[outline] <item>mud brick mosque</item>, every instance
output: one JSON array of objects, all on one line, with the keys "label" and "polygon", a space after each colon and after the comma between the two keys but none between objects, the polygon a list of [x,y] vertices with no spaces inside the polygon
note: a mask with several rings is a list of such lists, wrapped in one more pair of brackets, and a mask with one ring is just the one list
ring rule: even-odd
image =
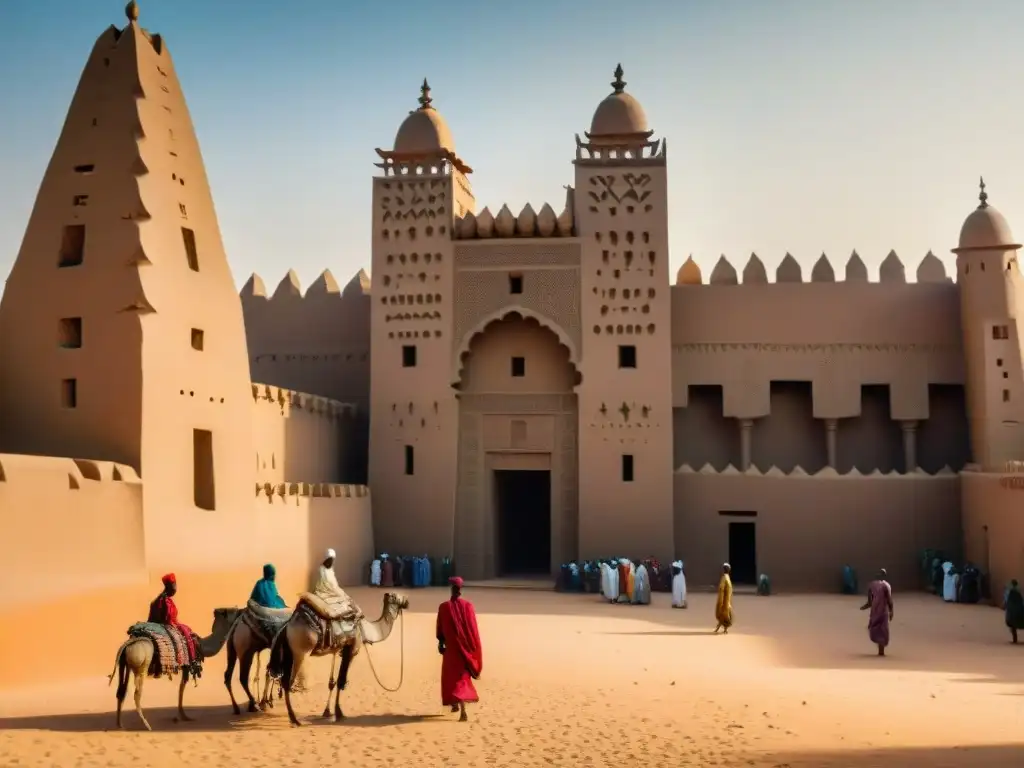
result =
[{"label": "mud brick mosque", "polygon": [[[468,578],[550,571],[565,559],[615,555],[685,558],[691,582],[709,583],[727,559],[741,582],[764,570],[781,589],[834,589],[844,563],[865,573],[884,565],[899,585],[916,584],[918,551],[932,546],[971,558],[1000,582],[1024,574],[1024,519],[1014,462],[1024,458],[1020,246],[984,191],[962,225],[953,277],[930,252],[909,281],[904,264],[891,252],[874,283],[857,253],[835,265],[822,255],[807,276],[788,254],[771,278],[756,255],[739,269],[723,257],[706,278],[691,259],[671,275],[667,199],[669,154],[618,70],[583,135],[565,143],[574,178],[563,201],[520,210],[479,206],[472,193],[472,158],[463,158],[426,82],[388,149],[376,149],[376,172],[366,178],[373,203],[371,268],[342,285],[327,270],[304,292],[292,270],[271,290],[254,274],[239,295],[225,255],[200,150],[165,40],[142,27],[133,1],[126,26],[105,29],[89,56],[45,174],[0,306],[0,515],[9,534],[0,545],[0,583],[28,585],[0,593],[0,612],[61,594],[71,580],[93,590],[132,589],[173,568],[198,591],[251,582],[253,567],[273,560],[282,580],[306,578],[328,544],[338,550],[342,581],[360,581],[373,552],[452,554]],[[62,562],[58,584],[39,574],[42,562]]]}]

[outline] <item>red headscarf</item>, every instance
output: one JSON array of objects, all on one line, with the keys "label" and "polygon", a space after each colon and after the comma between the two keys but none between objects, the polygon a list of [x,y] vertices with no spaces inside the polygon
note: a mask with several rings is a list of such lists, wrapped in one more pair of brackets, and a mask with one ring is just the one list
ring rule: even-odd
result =
[{"label": "red headscarf", "polygon": [[174,573],[169,573],[164,575],[161,580],[164,586],[167,587],[176,584],[176,577]]}]

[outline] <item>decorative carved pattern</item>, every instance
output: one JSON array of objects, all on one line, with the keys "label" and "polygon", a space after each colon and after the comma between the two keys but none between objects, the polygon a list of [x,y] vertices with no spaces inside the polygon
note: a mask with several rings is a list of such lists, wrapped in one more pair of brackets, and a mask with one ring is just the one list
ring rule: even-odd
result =
[{"label": "decorative carved pattern", "polygon": [[580,246],[575,243],[511,243],[507,244],[468,245],[454,244],[454,254],[456,270],[479,268],[512,267],[535,267],[568,266],[578,267],[580,263]]},{"label": "decorative carved pattern", "polygon": [[533,270],[524,282],[523,294],[509,296],[508,277],[504,271],[468,270],[457,273],[455,279],[455,312],[453,349],[459,349],[470,332],[486,319],[510,305],[510,301],[545,318],[560,329],[570,340],[578,353],[581,348],[580,305],[580,275],[578,269]]},{"label": "decorative carved pattern", "polygon": [[871,352],[908,353],[924,354],[928,353],[957,351],[961,346],[957,344],[875,343],[801,344],[748,343],[692,343],[673,345],[673,351],[696,353],[723,353],[741,351],[747,352],[784,353],[790,352],[801,353],[845,353],[867,351]]}]

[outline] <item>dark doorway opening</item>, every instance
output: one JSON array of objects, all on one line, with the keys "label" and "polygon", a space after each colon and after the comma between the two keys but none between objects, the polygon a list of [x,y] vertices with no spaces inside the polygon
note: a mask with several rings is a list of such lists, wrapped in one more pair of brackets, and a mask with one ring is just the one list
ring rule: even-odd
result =
[{"label": "dark doorway opening", "polygon": [[756,584],[757,576],[756,537],[756,523],[752,521],[729,522],[729,561],[732,571],[732,579],[735,584],[751,585]]},{"label": "dark doorway opening", "polygon": [[497,541],[496,540],[497,570],[500,576],[551,574],[551,482],[549,470],[494,470],[494,482]]}]

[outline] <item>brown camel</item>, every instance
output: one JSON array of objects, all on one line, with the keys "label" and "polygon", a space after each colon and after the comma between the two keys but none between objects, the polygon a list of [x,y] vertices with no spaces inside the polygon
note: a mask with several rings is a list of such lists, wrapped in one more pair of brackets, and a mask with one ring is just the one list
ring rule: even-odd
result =
[{"label": "brown camel", "polygon": [[[116,720],[117,727],[122,728],[122,709],[128,686],[128,672],[131,672],[134,679],[134,696],[135,708],[146,730],[153,731],[144,714],[141,705],[143,686],[152,662],[157,650],[150,639],[143,637],[131,637],[120,646],[115,657],[115,669],[108,678],[111,682],[116,674],[118,678]],[[199,640],[199,647],[205,658],[212,657],[220,651],[232,627],[242,612],[237,608],[216,608],[214,612],[213,626],[210,635]],[[181,670],[178,697],[178,715],[181,721],[190,721],[183,708],[183,693],[190,676],[187,668]]]},{"label": "brown camel", "polygon": [[[224,677],[224,681],[230,695],[234,714],[239,715],[241,711],[233,693],[232,681],[236,660],[239,666],[239,681],[249,701],[248,711],[253,712],[273,706],[272,687],[273,683],[268,666],[263,691],[261,697],[258,683],[258,657],[261,652],[268,649],[272,640],[265,638],[259,633],[254,631],[244,618],[234,625],[227,640],[227,665]],[[282,627],[292,614],[292,608],[276,609],[263,607],[250,601],[247,607],[257,618],[275,624],[279,622]],[[249,678],[254,659],[257,661],[257,672],[254,678]],[[257,684],[256,697],[250,689],[250,679]],[[260,698],[258,707],[257,696]]]},{"label": "brown camel", "polygon": [[[340,706],[340,693],[347,685],[347,677],[352,660],[359,652],[363,643],[374,644],[386,640],[401,612],[409,606],[408,598],[398,593],[385,593],[383,600],[383,609],[380,619],[372,622],[362,618],[355,625],[352,632],[341,637],[339,642],[323,648],[319,647],[320,629],[311,625],[302,612],[295,613],[275,639],[271,655],[271,665],[280,676],[290,723],[296,726],[301,725],[294,712],[290,696],[292,685],[302,670],[303,663],[310,656],[331,656],[332,663],[328,697],[323,716],[329,718],[331,697],[334,696],[334,714],[336,722],[342,720],[344,715]],[[341,653],[341,662],[336,691],[334,674],[337,657]]]}]

